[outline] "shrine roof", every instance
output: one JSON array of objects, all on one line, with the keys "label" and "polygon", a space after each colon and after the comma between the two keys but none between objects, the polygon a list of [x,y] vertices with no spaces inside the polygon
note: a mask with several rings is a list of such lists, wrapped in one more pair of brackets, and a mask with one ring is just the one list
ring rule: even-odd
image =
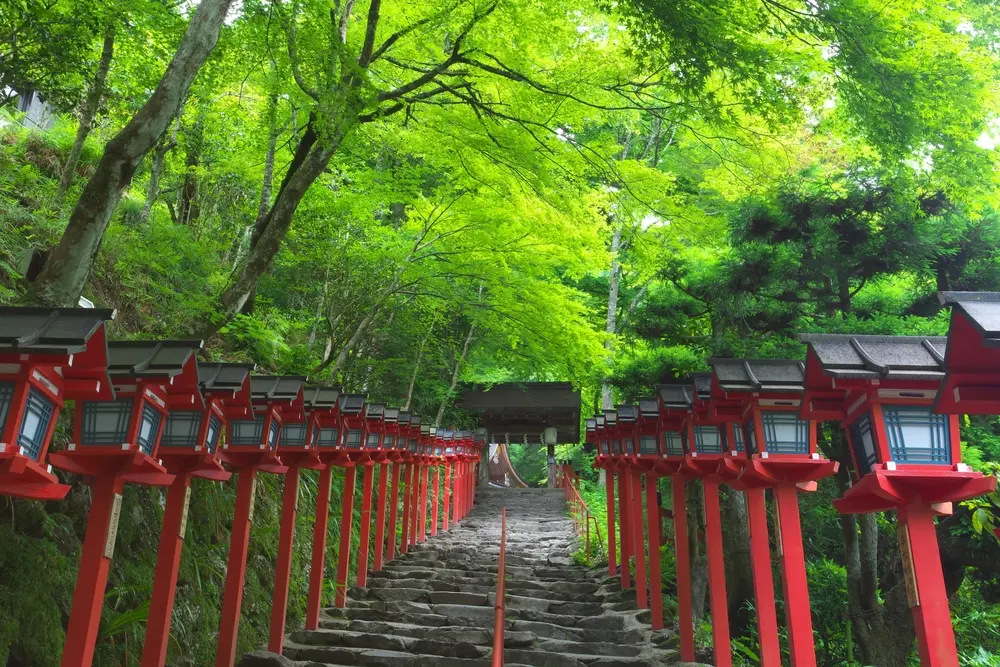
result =
[{"label": "shrine roof", "polygon": [[203,343],[199,340],[170,340],[166,341],[114,341],[108,343],[108,371],[111,376],[144,377],[171,377],[180,374],[194,354],[202,348]]},{"label": "shrine roof", "polygon": [[306,379],[306,376],[259,376],[253,375],[251,379],[251,394],[254,399],[281,400],[294,400],[302,389]]},{"label": "shrine roof", "polygon": [[802,361],[785,359],[759,359],[755,360],[724,358],[710,358],[708,362],[722,389],[728,392],[759,392],[764,391],[787,392],[801,392],[804,388],[804,365]]},{"label": "shrine roof", "polygon": [[691,383],[685,384],[665,384],[657,385],[656,388],[659,393],[664,408],[671,409],[689,409],[693,402],[693,389]]},{"label": "shrine roof", "polygon": [[2,307],[0,311],[0,348],[25,353],[70,355],[84,351],[90,338],[106,321],[113,320],[116,314],[115,309]]},{"label": "shrine roof", "polygon": [[309,409],[325,409],[332,408],[337,406],[341,392],[341,387],[319,386],[306,386],[304,389],[304,397],[305,406]]},{"label": "shrine roof", "polygon": [[939,292],[939,299],[943,305],[950,305],[964,313],[966,317],[982,335],[987,346],[993,347],[1000,346],[1000,292]]},{"label": "shrine roof", "polygon": [[513,382],[488,385],[470,384],[462,387],[456,407],[476,415],[480,426],[485,427],[491,435],[499,441],[541,443],[543,430],[550,427],[557,429],[559,442],[572,443],[580,441],[581,412],[581,394],[569,382]]},{"label": "shrine roof", "polygon": [[228,363],[199,363],[198,369],[199,383],[202,389],[208,391],[237,391],[241,389],[247,377],[254,368],[254,364]]},{"label": "shrine roof", "polygon": [[883,379],[940,380],[945,374],[946,337],[903,336],[864,336],[833,334],[801,334],[798,339],[808,344],[818,360],[825,375],[836,378],[871,379]]}]

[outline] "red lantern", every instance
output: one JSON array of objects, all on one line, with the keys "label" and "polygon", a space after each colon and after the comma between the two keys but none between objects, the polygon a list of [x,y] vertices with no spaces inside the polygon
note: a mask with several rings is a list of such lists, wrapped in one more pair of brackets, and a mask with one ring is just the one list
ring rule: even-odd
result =
[{"label": "red lantern", "polygon": [[104,323],[114,318],[114,310],[26,308],[4,307],[0,309],[0,494],[42,500],[62,499],[71,487],[59,483],[48,465],[48,451],[59,413],[66,400],[92,400],[113,398],[113,391],[107,373],[107,350]]}]

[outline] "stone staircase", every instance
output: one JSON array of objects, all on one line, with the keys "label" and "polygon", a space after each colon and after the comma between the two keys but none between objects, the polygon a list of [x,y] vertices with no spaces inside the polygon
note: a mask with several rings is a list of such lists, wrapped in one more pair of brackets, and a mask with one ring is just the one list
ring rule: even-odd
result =
[{"label": "stone staircase", "polygon": [[246,655],[238,667],[314,667],[359,665],[369,667],[471,667],[491,664],[501,506],[507,506],[507,605],[505,635],[505,664],[554,667],[624,667],[677,664],[676,652],[664,646],[673,644],[670,631],[652,633],[634,607],[634,594],[621,592],[617,579],[606,579],[606,572],[571,564],[570,556],[577,539],[566,513],[563,492],[537,489],[480,489],[475,508],[458,526],[427,540],[369,577],[367,589],[352,589],[347,609],[326,608],[319,631],[294,631],[287,639],[284,657],[261,651]]}]

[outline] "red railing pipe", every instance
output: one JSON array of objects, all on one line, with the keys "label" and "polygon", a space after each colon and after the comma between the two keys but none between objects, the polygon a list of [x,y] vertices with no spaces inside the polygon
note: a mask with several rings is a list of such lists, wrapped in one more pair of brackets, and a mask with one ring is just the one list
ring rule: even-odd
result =
[{"label": "red railing pipe", "polygon": [[571,468],[567,466],[563,473],[562,481],[571,515],[578,533],[582,534],[585,538],[585,545],[586,563],[590,565],[590,527],[592,523],[597,537],[598,549],[603,545],[603,541],[597,519],[593,516],[578,490],[577,479]]},{"label": "red railing pipe", "polygon": [[504,663],[504,655],[505,597],[505,562],[506,540],[506,510],[504,506],[501,512],[501,533],[498,563],[498,574],[497,589],[495,599],[495,614],[492,662],[492,667],[502,667]]}]

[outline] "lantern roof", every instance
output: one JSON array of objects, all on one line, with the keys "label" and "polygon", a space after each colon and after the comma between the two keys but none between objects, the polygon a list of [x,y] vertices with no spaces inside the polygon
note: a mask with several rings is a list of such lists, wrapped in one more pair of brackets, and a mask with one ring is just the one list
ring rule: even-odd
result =
[{"label": "lantern roof", "polygon": [[64,355],[77,354],[86,350],[91,337],[108,321],[115,319],[116,311],[112,309],[11,307],[2,307],[0,311],[0,349],[7,349],[25,354],[49,354]]},{"label": "lantern roof", "polygon": [[342,394],[340,397],[340,412],[343,414],[352,414],[356,415],[360,414],[365,403],[366,397],[364,394]]},{"label": "lantern roof", "polygon": [[671,409],[680,409],[685,410],[691,407],[693,401],[691,385],[687,384],[661,384],[656,387],[659,393],[664,408]]},{"label": "lantern roof", "polygon": [[421,422],[421,415],[414,413],[410,413],[410,426],[419,426]]},{"label": "lantern roof", "polygon": [[294,401],[299,395],[303,388],[306,378],[305,376],[260,376],[252,375],[251,380],[251,396],[257,400],[280,401]]},{"label": "lantern roof", "polygon": [[365,417],[369,419],[382,419],[384,415],[386,407],[385,404],[379,403],[365,403]]},{"label": "lantern roof", "polygon": [[944,377],[947,337],[854,335],[840,334],[801,334],[798,339],[808,344],[818,361],[825,375],[835,378],[875,380],[879,379],[937,381]]},{"label": "lantern roof", "polygon": [[625,405],[620,405],[616,406],[616,414],[619,421],[625,423],[633,423],[637,421],[638,417],[638,407],[634,404],[627,404]]},{"label": "lantern roof", "polygon": [[411,421],[412,414],[408,411],[400,410],[397,417],[397,422],[401,425],[410,425]]},{"label": "lantern roof", "polygon": [[234,392],[242,389],[247,378],[254,368],[254,364],[228,363],[199,363],[198,368],[199,383],[203,391],[210,392]]},{"label": "lantern roof", "polygon": [[112,377],[167,378],[181,374],[196,352],[202,348],[203,342],[199,340],[179,341],[114,341],[108,343],[108,372]]},{"label": "lantern roof", "polygon": [[597,427],[597,421],[596,417],[591,419],[586,419],[586,430],[589,432],[594,432]]},{"label": "lantern roof", "polygon": [[656,418],[659,414],[659,400],[654,397],[642,397],[637,400],[640,415],[645,418]]},{"label": "lantern roof", "polygon": [[386,407],[384,410],[384,421],[387,423],[399,423],[400,412],[399,408]]},{"label": "lantern roof", "polygon": [[341,391],[341,387],[319,386],[306,386],[304,389],[304,400],[306,408],[310,410],[328,410],[337,407]]},{"label": "lantern roof", "polygon": [[710,398],[712,386],[712,372],[702,372],[700,373],[693,373],[691,376],[693,380],[694,389],[697,396],[698,397],[706,400]]},{"label": "lantern roof", "polygon": [[616,410],[603,410],[606,424],[610,427],[617,425],[618,417]]},{"label": "lantern roof", "polygon": [[805,370],[804,363],[798,360],[782,359],[758,359],[754,360],[726,358],[710,358],[708,362],[721,388],[727,392],[802,392],[804,388],[804,380]]},{"label": "lantern roof", "polygon": [[602,415],[597,415],[595,418],[597,428],[604,428],[606,425],[606,418]]},{"label": "lantern roof", "polygon": [[984,346],[989,347],[1000,347],[1000,292],[953,292],[948,291],[939,293],[939,299],[942,305],[952,305],[953,309],[961,311],[972,325],[977,329],[984,339]]}]

